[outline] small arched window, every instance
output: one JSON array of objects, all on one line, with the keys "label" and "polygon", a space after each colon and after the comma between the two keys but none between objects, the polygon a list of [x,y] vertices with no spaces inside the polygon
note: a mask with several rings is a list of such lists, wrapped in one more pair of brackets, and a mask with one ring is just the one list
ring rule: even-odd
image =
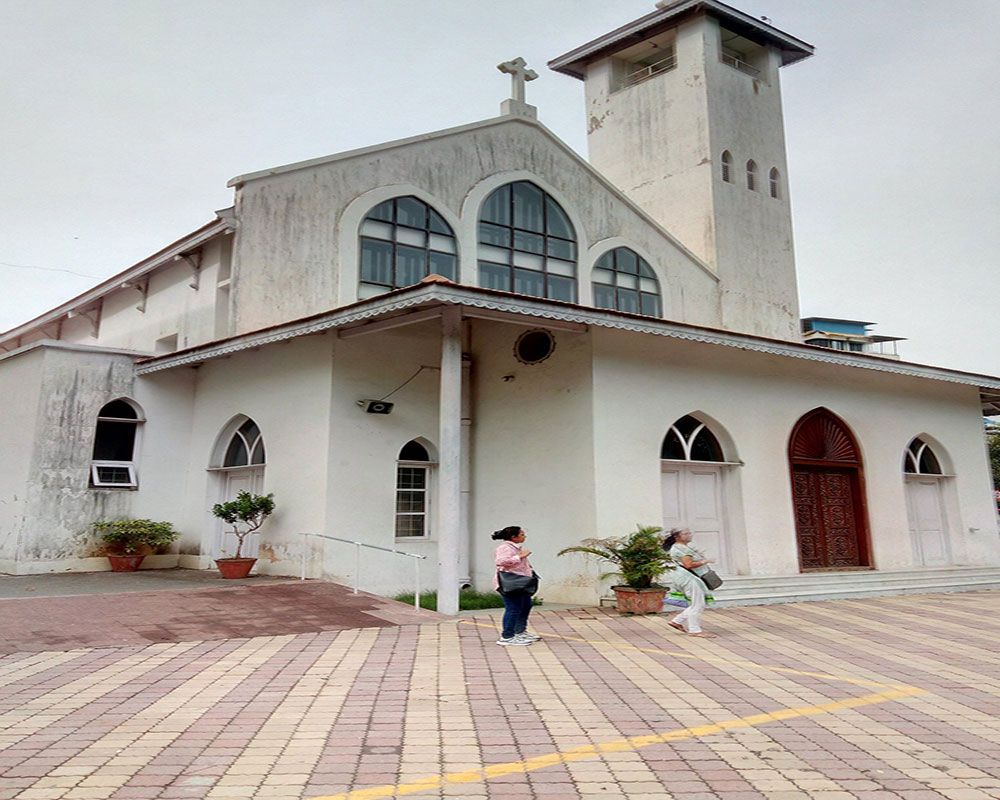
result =
[{"label": "small arched window", "polygon": [[903,472],[909,474],[941,475],[942,471],[939,461],[930,446],[919,437],[915,437],[910,443],[904,456]]},{"label": "small arched window", "polygon": [[123,399],[110,401],[100,409],[97,419],[91,465],[91,485],[95,487],[137,487],[135,464],[138,425],[143,421],[135,406]]},{"label": "small arched window", "polygon": [[417,440],[412,440],[404,445],[400,450],[397,461],[395,499],[395,538],[426,538],[429,534],[429,496],[430,470],[433,465],[426,447]]},{"label": "small arched window", "polygon": [[362,222],[360,230],[360,267],[358,297],[362,299],[415,284],[434,272],[454,282],[457,275],[457,250],[455,236],[450,226],[436,211],[423,201],[413,196],[405,196],[386,201],[373,208]]},{"label": "small arched window", "polygon": [[686,415],[675,422],[666,433],[661,449],[661,460],[672,460],[716,462],[725,461],[722,449],[717,439],[704,423],[692,416]]},{"label": "small arched window", "polygon": [[780,198],[780,174],[777,168],[771,168],[769,175],[769,182],[770,196],[776,199]]},{"label": "small arched window", "polygon": [[757,165],[752,159],[747,161],[746,168],[746,174],[747,188],[752,191],[756,191],[756,177]]},{"label": "small arched window", "polygon": [[721,175],[723,182],[732,183],[731,169],[732,159],[730,152],[727,150],[722,152],[721,161]]},{"label": "small arched window", "polygon": [[479,226],[479,285],[486,288],[570,302],[576,302],[576,235],[570,220],[559,204],[543,190],[528,181],[519,181],[502,186],[489,195],[482,205]]},{"label": "small arched window", "polygon": [[232,435],[224,456],[222,466],[226,468],[253,466],[260,466],[266,464],[266,457],[263,439],[259,428],[253,420],[248,418],[243,423]]},{"label": "small arched window", "polygon": [[659,284],[655,274],[649,264],[634,251],[625,247],[618,247],[604,254],[598,259],[592,272],[594,304],[598,307],[658,317],[662,316]]}]

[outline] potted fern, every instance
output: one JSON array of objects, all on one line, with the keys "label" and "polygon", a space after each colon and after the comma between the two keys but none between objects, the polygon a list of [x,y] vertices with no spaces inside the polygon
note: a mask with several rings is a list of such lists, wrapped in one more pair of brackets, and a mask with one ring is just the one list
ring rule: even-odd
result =
[{"label": "potted fern", "polygon": [[213,505],[212,514],[233,527],[231,531],[238,541],[235,556],[216,559],[216,564],[223,578],[246,578],[254,565],[257,558],[242,558],[242,550],[246,537],[258,530],[275,508],[273,494],[258,495],[245,491],[240,491],[235,500]]},{"label": "potted fern", "polygon": [[102,533],[102,539],[108,550],[106,554],[113,571],[133,571],[138,569],[148,551],[154,551],[173,542],[179,535],[170,522],[156,522],[149,519],[124,519],[126,520],[106,521],[95,523],[94,528]]},{"label": "potted fern", "polygon": [[660,612],[667,588],[656,583],[657,579],[672,568],[669,555],[662,549],[661,527],[637,525],[637,530],[625,536],[583,540],[581,544],[563,549],[557,554],[578,553],[595,556],[612,564],[616,568],[611,572],[601,575],[601,579],[613,576],[621,576],[623,583],[612,587],[616,595],[618,611],[622,613],[643,614]]}]

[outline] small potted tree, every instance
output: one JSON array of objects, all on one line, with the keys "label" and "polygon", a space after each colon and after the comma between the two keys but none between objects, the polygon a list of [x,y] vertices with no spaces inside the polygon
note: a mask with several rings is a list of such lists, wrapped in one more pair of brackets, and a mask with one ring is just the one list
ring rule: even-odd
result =
[{"label": "small potted tree", "polygon": [[592,555],[609,562],[616,567],[615,571],[601,575],[601,579],[619,574],[624,583],[612,587],[616,595],[618,611],[622,613],[643,614],[660,612],[667,588],[656,583],[656,579],[672,568],[669,555],[663,550],[660,527],[638,525],[637,530],[625,536],[583,540],[580,545],[563,549],[557,554],[580,553]]},{"label": "small potted tree", "polygon": [[238,541],[235,556],[216,559],[216,564],[223,578],[246,578],[253,567],[257,558],[242,558],[242,549],[247,536],[257,531],[274,510],[275,506],[273,494],[263,495],[256,495],[246,491],[240,491],[235,500],[213,505],[212,514],[232,526],[232,532]]},{"label": "small potted tree", "polygon": [[173,542],[179,535],[170,522],[157,522],[147,519],[123,520],[98,522],[94,524],[95,529],[102,532],[102,539],[108,549],[107,556],[113,571],[133,571],[138,569],[147,553],[142,551],[154,551]]}]

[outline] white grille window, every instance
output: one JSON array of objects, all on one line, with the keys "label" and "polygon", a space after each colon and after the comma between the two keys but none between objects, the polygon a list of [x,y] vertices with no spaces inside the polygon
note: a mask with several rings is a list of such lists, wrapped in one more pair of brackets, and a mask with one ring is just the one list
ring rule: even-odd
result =
[{"label": "white grille window", "polygon": [[751,158],[746,165],[746,174],[747,188],[752,191],[756,191],[756,177],[757,165]]},{"label": "white grille window", "polygon": [[427,538],[430,534],[429,513],[430,481],[432,464],[427,449],[420,442],[413,440],[404,445],[399,454],[397,462],[395,496],[395,538]]}]

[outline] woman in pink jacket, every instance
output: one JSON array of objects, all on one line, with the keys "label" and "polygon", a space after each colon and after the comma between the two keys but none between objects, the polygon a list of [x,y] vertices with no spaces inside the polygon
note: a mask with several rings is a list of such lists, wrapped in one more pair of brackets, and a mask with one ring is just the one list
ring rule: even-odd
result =
[{"label": "woman in pink jacket", "polygon": [[[542,637],[527,631],[527,622],[532,606],[532,594],[525,590],[505,591],[500,589],[498,576],[494,574],[494,587],[502,596],[505,607],[502,624],[502,636],[495,642],[499,645],[529,645]],[[529,577],[534,574],[528,558],[532,551],[522,549],[521,544],[526,540],[525,532],[518,526],[509,526],[492,534],[493,540],[502,540],[495,550],[496,570]]]}]

